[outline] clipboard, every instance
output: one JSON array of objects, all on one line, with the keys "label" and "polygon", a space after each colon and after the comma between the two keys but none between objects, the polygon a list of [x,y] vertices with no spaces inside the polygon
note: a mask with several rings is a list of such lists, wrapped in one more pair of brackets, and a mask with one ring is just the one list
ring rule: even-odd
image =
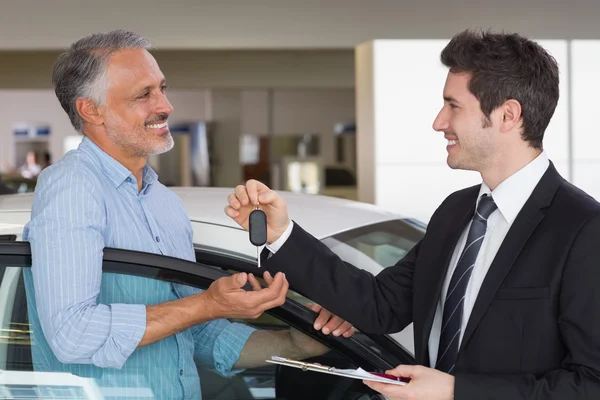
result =
[{"label": "clipboard", "polygon": [[309,371],[335,375],[355,379],[366,380],[398,385],[406,385],[410,380],[409,378],[397,377],[388,374],[368,372],[361,368],[355,369],[339,369],[321,364],[304,362],[276,356],[272,356],[270,360],[266,360],[266,362],[301,369],[304,371]]}]

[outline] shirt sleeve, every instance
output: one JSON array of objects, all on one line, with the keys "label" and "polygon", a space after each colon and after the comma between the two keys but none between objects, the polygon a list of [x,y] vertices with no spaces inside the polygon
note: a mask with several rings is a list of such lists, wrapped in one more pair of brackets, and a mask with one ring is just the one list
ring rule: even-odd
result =
[{"label": "shirt sleeve", "polygon": [[289,238],[293,229],[294,223],[295,222],[291,221],[290,222],[288,226],[284,232],[276,241],[271,244],[267,244],[266,246],[269,251],[274,254],[282,247]]},{"label": "shirt sleeve", "polygon": [[[243,370],[233,370],[233,367],[238,360],[242,350],[250,336],[256,330],[244,324],[231,322],[226,319],[216,319],[190,328],[192,332],[195,346],[194,355],[195,362],[200,366],[205,368],[214,369],[223,376],[232,376]],[[203,290],[189,286],[180,284],[173,284],[174,290],[178,297],[182,298],[203,292]]]},{"label": "shirt sleeve", "polygon": [[96,304],[102,278],[102,260],[104,244],[103,232],[106,222],[106,214],[93,182],[84,171],[57,167],[46,173],[42,173],[36,187],[31,220],[24,230],[23,238],[30,242],[32,255],[32,273],[37,311],[45,338],[58,360],[64,363],[94,364],[99,367],[120,369],[142,339],[146,326],[146,309],[144,305],[121,304]]},{"label": "shirt sleeve", "polygon": [[248,339],[255,329],[244,324],[238,323],[233,323],[225,319],[217,319],[191,328],[193,334],[195,345],[194,357],[197,364],[202,367],[209,368],[214,368],[217,372],[226,377],[232,376],[242,371],[232,369],[240,356],[242,350]]}]

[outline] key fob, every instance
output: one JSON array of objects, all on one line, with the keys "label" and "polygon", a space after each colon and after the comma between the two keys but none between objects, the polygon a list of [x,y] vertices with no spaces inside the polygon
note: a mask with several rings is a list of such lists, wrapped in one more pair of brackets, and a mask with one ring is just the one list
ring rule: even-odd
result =
[{"label": "key fob", "polygon": [[249,218],[249,234],[250,242],[255,246],[260,246],[264,245],[267,241],[267,223],[266,214],[262,210],[256,209],[250,213]]}]

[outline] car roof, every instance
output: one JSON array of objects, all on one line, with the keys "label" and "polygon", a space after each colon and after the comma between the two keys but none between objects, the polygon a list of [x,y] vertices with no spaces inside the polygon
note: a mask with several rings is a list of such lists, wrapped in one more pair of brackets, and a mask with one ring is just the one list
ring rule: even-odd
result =
[{"label": "car roof", "polygon": [[[279,192],[286,201],[290,217],[317,238],[322,239],[350,229],[370,224],[401,218],[401,216],[383,210],[373,205],[350,200],[318,195]],[[234,228],[239,226],[224,213],[224,208],[227,203],[227,197],[233,190],[229,188],[183,187],[169,188],[180,198],[192,221],[206,222]],[[0,196],[0,213],[15,213],[8,222],[25,225],[28,221],[33,197],[33,193]],[[3,221],[7,222],[7,218],[2,217]]]},{"label": "car roof", "polygon": [[[401,218],[398,215],[384,211],[372,205],[360,202],[326,196],[285,192],[278,192],[286,201],[290,218],[297,222],[313,235],[320,239],[350,229],[369,224]],[[227,196],[232,193],[232,189],[222,188],[175,188],[175,193],[180,197],[192,220],[198,220],[233,227],[239,226],[224,213],[224,209],[227,204]]]}]

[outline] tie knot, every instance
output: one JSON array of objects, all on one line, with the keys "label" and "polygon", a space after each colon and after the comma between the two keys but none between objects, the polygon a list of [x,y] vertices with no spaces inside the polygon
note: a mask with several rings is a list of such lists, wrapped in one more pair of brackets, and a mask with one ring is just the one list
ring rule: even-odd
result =
[{"label": "tie knot", "polygon": [[490,215],[497,209],[497,205],[495,203],[493,199],[490,195],[484,194],[481,198],[477,207],[477,213],[483,220],[487,220]]}]

